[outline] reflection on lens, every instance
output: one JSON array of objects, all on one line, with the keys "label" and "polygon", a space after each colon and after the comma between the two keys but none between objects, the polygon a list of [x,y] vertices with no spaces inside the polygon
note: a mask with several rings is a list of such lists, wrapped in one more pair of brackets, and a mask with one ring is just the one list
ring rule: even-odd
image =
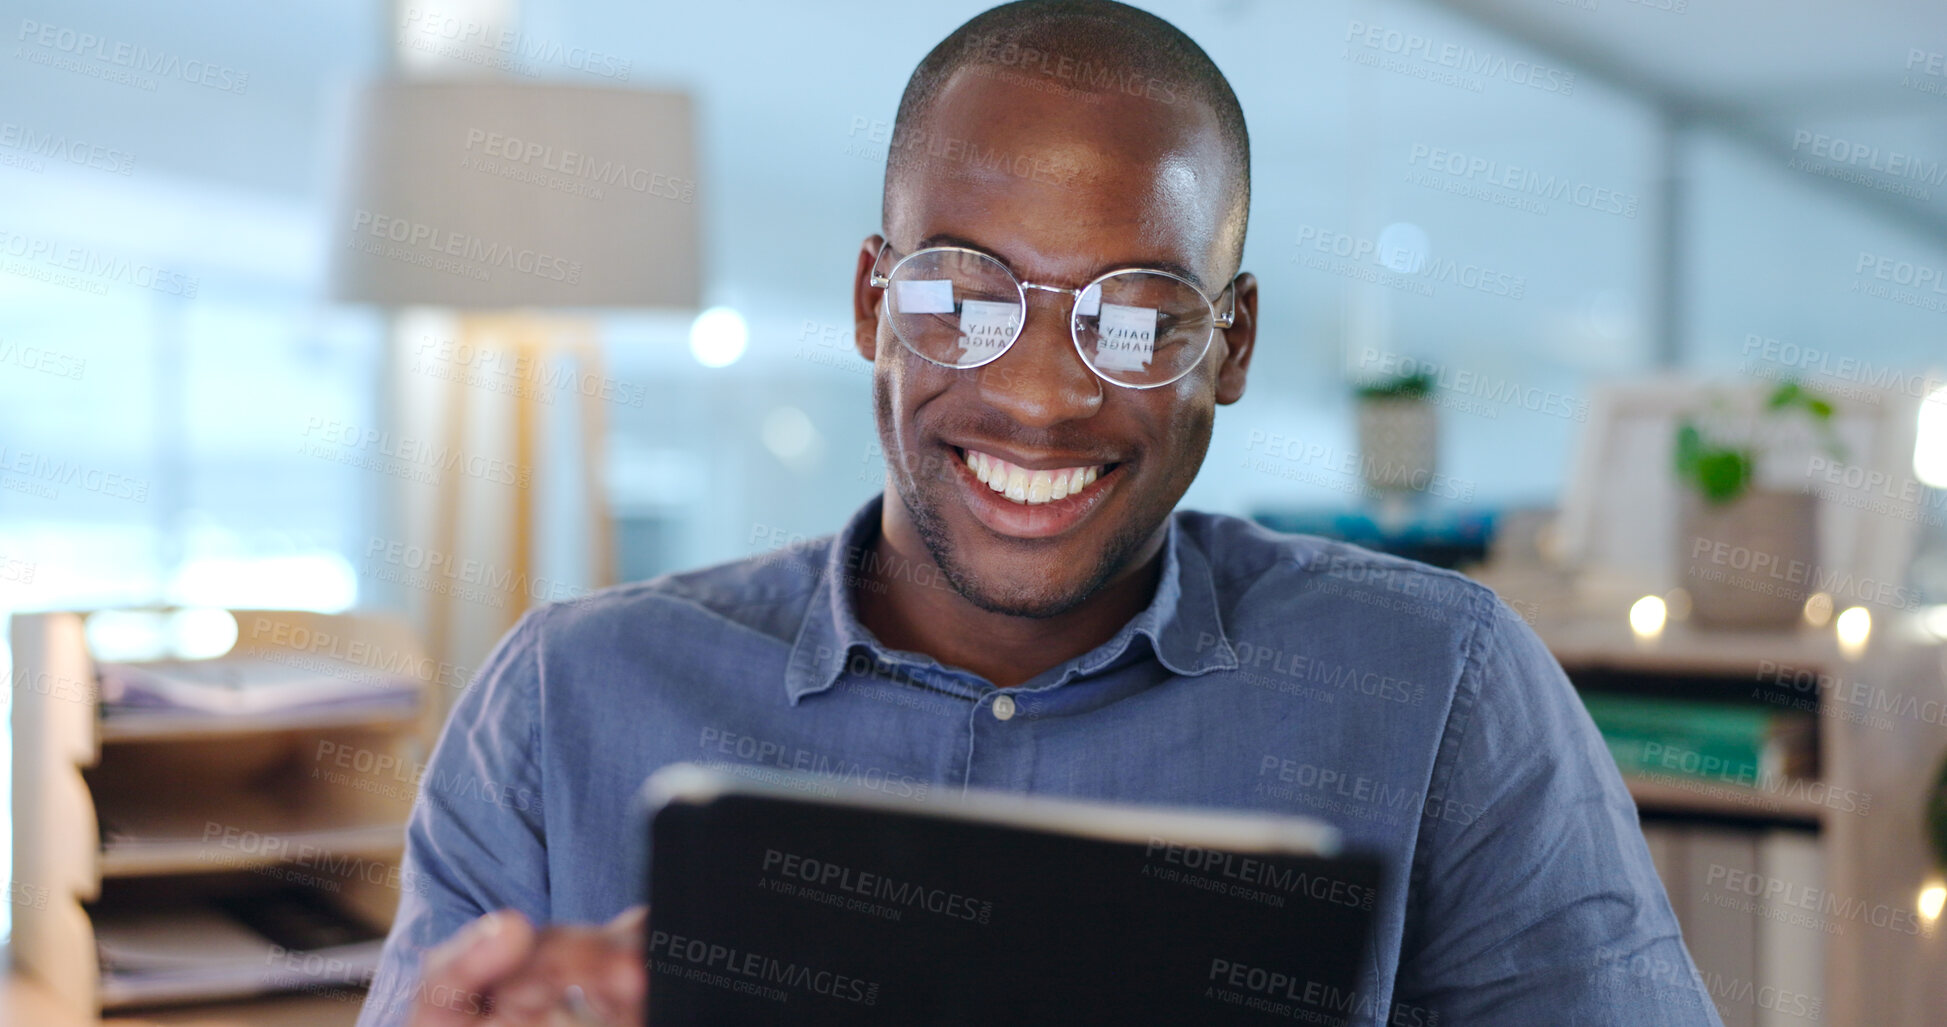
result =
[{"label": "reflection on lens", "polygon": [[1214,315],[1207,301],[1192,285],[1168,275],[1137,271],[1118,273],[1084,290],[1076,303],[1074,323],[1076,337],[1085,360],[1106,377],[1129,385],[1156,386],[1177,379],[1202,359],[1214,330]]},{"label": "reflection on lens", "polygon": [[1020,288],[1002,265],[988,256],[966,251],[942,250],[921,252],[900,263],[890,276],[889,307],[893,333],[914,353],[933,362],[956,367],[973,367],[998,357],[1017,336],[1024,315]]},{"label": "reflection on lens", "polygon": [[970,366],[988,361],[1000,354],[1014,338],[1021,321],[1019,304],[1014,302],[1002,302],[970,298],[963,301],[961,305],[955,362],[962,366]]}]

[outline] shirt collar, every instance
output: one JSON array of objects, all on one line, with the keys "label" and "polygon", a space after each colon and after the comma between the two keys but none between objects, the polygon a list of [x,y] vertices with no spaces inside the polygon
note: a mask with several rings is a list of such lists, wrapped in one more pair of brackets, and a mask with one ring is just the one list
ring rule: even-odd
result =
[{"label": "shirt collar", "polygon": [[[1169,518],[1161,573],[1154,599],[1107,642],[1076,660],[1074,670],[1086,675],[1116,660],[1139,634],[1147,639],[1159,662],[1175,674],[1189,676],[1238,667],[1238,658],[1222,626],[1216,590],[1207,554],[1186,534],[1177,515]],[[884,496],[880,493],[866,502],[831,540],[786,669],[786,693],[793,706],[804,696],[832,688],[852,651],[862,647],[880,662],[910,663],[912,658],[889,651],[859,621],[851,587],[854,581],[868,578],[873,544],[879,531]]]}]

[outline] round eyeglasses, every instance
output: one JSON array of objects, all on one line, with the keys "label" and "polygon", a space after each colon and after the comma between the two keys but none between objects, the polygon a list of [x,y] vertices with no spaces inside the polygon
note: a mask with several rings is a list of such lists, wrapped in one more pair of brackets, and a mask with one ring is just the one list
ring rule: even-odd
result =
[{"label": "round eyeglasses", "polygon": [[941,366],[964,369],[981,366],[998,358],[1020,337],[1025,318],[1027,288],[1066,294],[1072,297],[1071,338],[1086,367],[1114,385],[1138,389],[1158,388],[1176,381],[1200,364],[1217,330],[1231,328],[1235,315],[1234,280],[1223,292],[1232,298],[1224,314],[1192,281],[1172,272],[1150,268],[1113,269],[1077,290],[1022,280],[991,254],[959,246],[926,247],[898,259],[885,274],[878,270],[892,247],[885,241],[875,257],[869,284],[887,291],[886,313],[894,333],[913,354]]}]

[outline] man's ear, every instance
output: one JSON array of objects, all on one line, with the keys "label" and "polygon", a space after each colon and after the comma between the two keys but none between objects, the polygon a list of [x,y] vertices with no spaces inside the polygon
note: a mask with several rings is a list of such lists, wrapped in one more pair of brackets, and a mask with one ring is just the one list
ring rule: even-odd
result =
[{"label": "man's ear", "polygon": [[876,351],[880,301],[885,290],[870,285],[871,273],[884,241],[882,237],[875,234],[865,238],[859,252],[853,288],[855,324],[855,349],[869,362],[876,362]]},{"label": "man's ear", "polygon": [[1235,316],[1231,327],[1219,333],[1218,342],[1226,347],[1217,375],[1216,401],[1227,406],[1242,398],[1249,366],[1254,350],[1257,322],[1258,285],[1252,274],[1244,271],[1235,281]]}]

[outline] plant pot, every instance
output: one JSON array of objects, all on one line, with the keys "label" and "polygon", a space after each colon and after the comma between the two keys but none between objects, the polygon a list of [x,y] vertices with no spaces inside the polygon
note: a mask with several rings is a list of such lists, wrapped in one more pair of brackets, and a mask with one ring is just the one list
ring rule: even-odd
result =
[{"label": "plant pot", "polygon": [[1358,400],[1357,425],[1362,480],[1368,487],[1382,493],[1424,492],[1431,484],[1438,465],[1438,429],[1437,410],[1429,403],[1419,398],[1369,398]]},{"label": "plant pot", "polygon": [[1816,590],[1818,549],[1817,496],[1805,492],[1753,489],[1726,503],[1710,503],[1691,488],[1682,488],[1677,559],[1691,602],[1690,620],[1705,628],[1786,629],[1799,623],[1806,599]]}]

